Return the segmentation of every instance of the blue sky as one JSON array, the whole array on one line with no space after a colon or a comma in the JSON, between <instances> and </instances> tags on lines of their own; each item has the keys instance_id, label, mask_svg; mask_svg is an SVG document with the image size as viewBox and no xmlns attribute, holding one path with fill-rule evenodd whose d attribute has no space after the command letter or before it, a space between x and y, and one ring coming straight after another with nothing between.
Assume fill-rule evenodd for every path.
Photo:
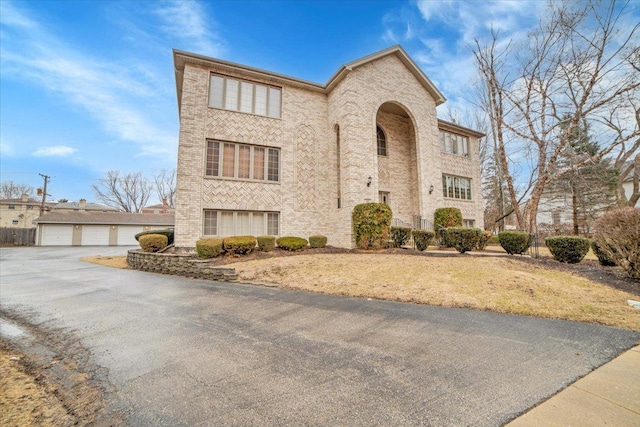
<instances>
[{"instance_id":1,"label":"blue sky","mask_svg":"<svg viewBox=\"0 0 640 427\"><path fill-rule=\"evenodd\" d=\"M438 114L447 119L449 109L468 111L476 72L469 47L475 38L484 39L491 26L516 39L525 35L545 8L545 1L308 1L21 1L1 0L0 5L0 181L10 180L38 187L43 184L38 172L51 176L48 192L51 199L96 200L91 186L109 169L150 174L154 171L174 168L177 160L178 118L171 48L185 50L324 84L341 65L399 43L449 99Z\"/></svg>"}]
</instances>

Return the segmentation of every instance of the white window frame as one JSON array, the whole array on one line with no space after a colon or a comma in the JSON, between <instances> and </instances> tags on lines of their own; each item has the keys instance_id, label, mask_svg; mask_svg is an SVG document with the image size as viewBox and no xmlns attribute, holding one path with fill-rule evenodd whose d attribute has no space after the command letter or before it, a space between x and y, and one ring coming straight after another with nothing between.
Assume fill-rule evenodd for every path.
<instances>
[{"instance_id":1,"label":"white window frame","mask_svg":"<svg viewBox=\"0 0 640 427\"><path fill-rule=\"evenodd\" d=\"M257 115L271 118L280 119L282 115L282 88L265 84L223 75L211 73L209 84L209 97L208 106L212 108L238 112L240 113ZM258 92L264 95L264 103L256 103L256 97ZM230 92L230 86L227 82L234 82L237 86L234 92ZM228 99L229 95L233 95L233 99ZM222 85L219 86L220 79L222 79ZM214 78L218 84L213 84Z\"/></svg>"},{"instance_id":2,"label":"white window frame","mask_svg":"<svg viewBox=\"0 0 640 427\"><path fill-rule=\"evenodd\" d=\"M439 134L440 146L441 152L451 154L457 155L463 157L469 157L469 137L462 135L443 130L439 130Z\"/></svg>"},{"instance_id":3,"label":"white window frame","mask_svg":"<svg viewBox=\"0 0 640 427\"><path fill-rule=\"evenodd\" d=\"M472 182L471 178L457 176L453 175L443 174L442 179L443 197L458 200L472 200Z\"/></svg>"},{"instance_id":4,"label":"white window frame","mask_svg":"<svg viewBox=\"0 0 640 427\"><path fill-rule=\"evenodd\" d=\"M207 140L205 146L205 166L204 171L206 177L247 181L274 183L279 183L281 175L281 152L280 148L274 147L251 145L218 140ZM250 147L249 162L249 178L239 178L239 165L240 147ZM233 159L234 165L233 176L224 176L224 164L225 158L224 145L234 145L234 150ZM258 179L254 178L254 162L256 149L264 149L264 162L263 179ZM210 173L209 168L209 163L210 156L213 156L214 144L218 144L217 174ZM270 160L273 154L277 159L277 170L270 169ZM274 175L276 179L271 179Z\"/></svg>"},{"instance_id":5,"label":"white window frame","mask_svg":"<svg viewBox=\"0 0 640 427\"><path fill-rule=\"evenodd\" d=\"M270 235L279 236L280 229L280 212L266 211L247 211L241 210L237 211L208 209L204 209L202 219L202 230L203 236L227 237L239 235ZM222 214L232 214L232 234L220 233L222 222ZM249 234L245 231L239 232L238 219L239 214L242 215L248 214ZM263 225L260 231L255 227L254 216L263 215L262 221ZM206 233L213 230L210 229L211 225L206 222L213 223L215 218L215 234ZM274 217L275 219L275 229L274 226ZM274 231L277 233L269 233Z\"/></svg>"}]
</instances>

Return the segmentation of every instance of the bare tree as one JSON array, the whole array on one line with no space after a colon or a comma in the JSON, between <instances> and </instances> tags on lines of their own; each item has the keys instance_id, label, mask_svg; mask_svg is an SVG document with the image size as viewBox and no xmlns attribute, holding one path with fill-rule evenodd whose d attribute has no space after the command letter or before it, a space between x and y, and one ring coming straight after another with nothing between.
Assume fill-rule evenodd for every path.
<instances>
[{"instance_id":1,"label":"bare tree","mask_svg":"<svg viewBox=\"0 0 640 427\"><path fill-rule=\"evenodd\" d=\"M619 172L619 177L617 191L618 206L621 207L629 206L634 208L640 199L640 136L632 140L626 141L622 145L615 159L614 165ZM628 98L628 102L634 112L636 133L640 127L640 100L636 99ZM614 118L614 112L612 112L611 117L607 124L617 134L621 136L625 130L625 124ZM623 187L624 183L630 183L631 192L627 195ZM637 60L640 61L640 56Z\"/></svg>"},{"instance_id":2,"label":"bare tree","mask_svg":"<svg viewBox=\"0 0 640 427\"><path fill-rule=\"evenodd\" d=\"M152 185L140 172L121 175L118 171L111 170L107 172L105 177L99 179L99 183L92 186L98 199L107 205L118 209L124 212L138 213L147 203L153 191Z\"/></svg>"},{"instance_id":3,"label":"bare tree","mask_svg":"<svg viewBox=\"0 0 640 427\"><path fill-rule=\"evenodd\" d=\"M176 191L176 169L171 170L163 169L153 175L153 177L155 190L158 197L161 201L166 201L168 207L173 208L175 207Z\"/></svg>"},{"instance_id":4,"label":"bare tree","mask_svg":"<svg viewBox=\"0 0 640 427\"><path fill-rule=\"evenodd\" d=\"M495 131L497 155L506 181L506 186L520 228L536 231L536 217L541 197L547 184L562 178L573 169L594 163L639 137L638 127L624 126L618 127L619 132L608 132L611 122L625 122L626 100L640 98L640 74L637 63L640 58L638 35L640 24L621 25L629 4L620 6L614 1L605 3L553 2L549 4L549 16L541 22L537 30L530 34L524 46L503 45L495 33L491 42L484 45L477 41L473 51L481 74L486 85L489 104L487 109ZM583 158L569 168L563 168L557 163L571 141L569 135L582 123L589 123L592 128L599 130L597 137L601 144L597 153ZM530 179L518 190L515 184L516 166L530 171ZM509 147L517 149L520 156L509 161ZM525 207L519 202L528 197Z\"/></svg>"},{"instance_id":5,"label":"bare tree","mask_svg":"<svg viewBox=\"0 0 640 427\"><path fill-rule=\"evenodd\" d=\"M21 183L17 183L13 181L9 180L10 181L4 181L0 183L0 198L13 199L21 198L20 197L25 194L29 196L32 196L34 192L34 188L29 185Z\"/></svg>"}]
</instances>

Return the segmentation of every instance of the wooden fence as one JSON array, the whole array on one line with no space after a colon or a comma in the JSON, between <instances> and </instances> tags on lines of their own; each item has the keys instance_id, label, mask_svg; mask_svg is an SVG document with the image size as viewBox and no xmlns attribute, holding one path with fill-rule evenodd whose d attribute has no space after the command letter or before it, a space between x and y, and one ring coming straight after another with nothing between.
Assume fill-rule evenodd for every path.
<instances>
[{"instance_id":1,"label":"wooden fence","mask_svg":"<svg viewBox=\"0 0 640 427\"><path fill-rule=\"evenodd\" d=\"M20 228L2 227L0 230L0 246L27 246L34 245L35 243L36 228Z\"/></svg>"}]
</instances>

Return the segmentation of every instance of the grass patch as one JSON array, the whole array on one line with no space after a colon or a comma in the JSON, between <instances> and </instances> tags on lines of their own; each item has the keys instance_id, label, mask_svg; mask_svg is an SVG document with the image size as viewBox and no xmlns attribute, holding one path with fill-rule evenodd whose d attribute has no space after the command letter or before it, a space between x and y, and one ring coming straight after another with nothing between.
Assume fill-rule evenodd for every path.
<instances>
[{"instance_id":1,"label":"grass patch","mask_svg":"<svg viewBox=\"0 0 640 427\"><path fill-rule=\"evenodd\" d=\"M91 257L87 257L81 258L81 261L87 262L109 267L124 269L128 269L127 258L126 256L95 256Z\"/></svg>"},{"instance_id":2,"label":"grass patch","mask_svg":"<svg viewBox=\"0 0 640 427\"><path fill-rule=\"evenodd\" d=\"M640 314L626 303L627 299L639 299L635 294L606 286L567 272L549 269L505 257L465 256L443 258L388 254L319 254L248 261L234 264L240 281L271 283L287 288L339 295L488 310L504 313L589 322L635 330L640 330Z\"/></svg>"}]
</instances>

